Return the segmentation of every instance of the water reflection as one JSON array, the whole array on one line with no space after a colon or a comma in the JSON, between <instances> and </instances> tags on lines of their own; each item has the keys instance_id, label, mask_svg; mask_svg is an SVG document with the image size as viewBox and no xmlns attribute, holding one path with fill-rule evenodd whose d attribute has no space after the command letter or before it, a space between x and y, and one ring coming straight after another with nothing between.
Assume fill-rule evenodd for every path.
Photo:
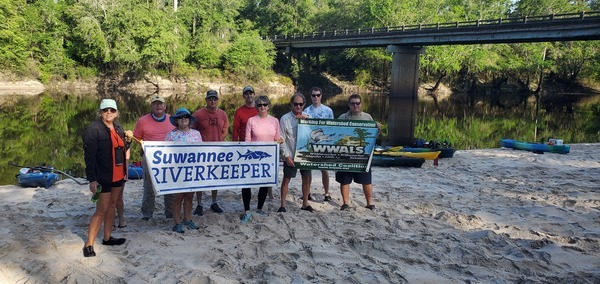
<instances>
[{"instance_id":1,"label":"water reflection","mask_svg":"<svg viewBox=\"0 0 600 284\"><path fill-rule=\"evenodd\" d=\"M3 96L0 105L1 111L0 118L0 145L1 149L0 184L16 184L15 176L19 169L9 165L9 161L19 165L33 166L45 164L80 177L84 172L84 166L81 136L84 128L96 117L100 99L109 97L116 100L119 108L119 120L126 129L133 129L138 118L149 111L150 107L148 100L152 94L113 93L105 96L94 94L65 94L44 92L38 95L25 95ZM179 107L185 107L191 110L195 110L205 105L204 94L174 94L166 99L168 112L171 113ZM220 94L220 107L228 113L232 125L234 110L244 103L242 95L236 93ZM384 119L385 105L382 101L383 95L374 95L363 99L365 111L369 112L377 119ZM268 95L273 100L272 115L278 118L289 111L289 94ZM336 117L347 110L347 95L334 97L324 97L323 103L331 106ZM132 160L139 160L139 148L136 144L132 150Z\"/></svg>"},{"instance_id":2,"label":"water reflection","mask_svg":"<svg viewBox=\"0 0 600 284\"><path fill-rule=\"evenodd\" d=\"M77 176L83 176L84 166L81 136L84 128L96 117L99 103L102 98L112 98L117 101L120 113L119 120L126 129L133 129L138 118L150 111L149 99L152 94L113 93L102 96L94 93L66 94L45 92L39 95L0 96L0 161L0 184L16 184L15 176L19 169L9 165L10 162L21 165L35 166L44 163ZM431 102L419 100L414 132L416 137L430 139L449 138L460 149L479 147L497 147L499 138L532 139L533 128L532 105L524 105L490 113L489 108L471 107L457 99L444 102L440 107L448 117L438 117L439 111ZM562 138L568 143L583 142L597 142L600 138L600 130L596 130L600 107L589 107L584 111L579 111L580 106L574 104L575 114L559 110L553 113L547 110L541 126L544 138L550 135ZM386 92L363 94L363 110L373 116L375 120L386 123L391 111ZM204 94L170 94L166 99L169 114L179 107L195 110L205 105ZM220 93L219 105L229 116L231 125L235 109L245 102L240 92L232 89L224 94ZM287 94L282 92L267 94L272 102L271 114L278 118L290 111L289 100L291 93ZM331 107L336 118L348 110L348 93L332 96L325 95L322 102ZM139 160L140 147L136 144L132 149L132 161ZM386 129L384 125L382 138L385 139ZM593 102L597 103L600 96L596 95Z\"/></svg>"}]
</instances>

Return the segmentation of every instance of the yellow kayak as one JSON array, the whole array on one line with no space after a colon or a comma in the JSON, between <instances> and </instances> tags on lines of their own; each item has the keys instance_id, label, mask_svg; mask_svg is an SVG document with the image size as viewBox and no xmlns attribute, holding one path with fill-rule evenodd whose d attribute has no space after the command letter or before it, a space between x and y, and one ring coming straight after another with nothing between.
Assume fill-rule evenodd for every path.
<instances>
[{"instance_id":1,"label":"yellow kayak","mask_svg":"<svg viewBox=\"0 0 600 284\"><path fill-rule=\"evenodd\" d=\"M442 151L426 152L401 152L385 151L387 152L382 152L378 153L374 152L374 153L383 155L392 156L401 156L419 158L423 158L426 160L433 160L437 158L441 152Z\"/></svg>"}]
</instances>

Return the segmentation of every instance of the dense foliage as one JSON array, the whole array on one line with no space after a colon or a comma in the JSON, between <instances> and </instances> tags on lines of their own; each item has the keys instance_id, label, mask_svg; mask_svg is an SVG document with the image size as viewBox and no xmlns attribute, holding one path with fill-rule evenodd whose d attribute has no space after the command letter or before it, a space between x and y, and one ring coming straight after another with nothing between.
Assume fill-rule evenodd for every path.
<instances>
[{"instance_id":1,"label":"dense foliage","mask_svg":"<svg viewBox=\"0 0 600 284\"><path fill-rule=\"evenodd\" d=\"M73 79L115 74L159 74L173 77L186 76L198 70L209 74L222 73L253 80L265 78L273 70L276 56L273 45L268 41L261 40L259 35L298 34L324 30L394 26L405 24L436 23L575 12L598 9L597 1L542 0L500 1L478 0L474 1L448 0L403 1L375 0L141 0L0 0L0 69L22 76L33 77L46 81L56 78ZM600 79L599 42L586 42L444 46L427 48L422 58L422 79L436 81L441 78L449 82L492 81L499 87L504 83L521 83L525 90L534 91L541 67L553 79L573 82L582 78ZM323 71L350 79L359 84L388 84L391 56L382 48L323 51L320 58ZM315 58L300 62L295 62L284 71L293 76L300 76L299 70L310 70Z\"/></svg>"}]
</instances>

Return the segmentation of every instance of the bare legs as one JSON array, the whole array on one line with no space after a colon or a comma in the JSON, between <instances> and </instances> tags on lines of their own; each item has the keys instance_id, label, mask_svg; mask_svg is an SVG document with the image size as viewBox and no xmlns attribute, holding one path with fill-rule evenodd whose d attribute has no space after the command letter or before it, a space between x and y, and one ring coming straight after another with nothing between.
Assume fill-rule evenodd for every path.
<instances>
[{"instance_id":1,"label":"bare legs","mask_svg":"<svg viewBox=\"0 0 600 284\"><path fill-rule=\"evenodd\" d=\"M308 199L309 193L310 195L311 176L310 174L306 174L301 176L302 180L301 188L302 188L303 197L302 208L309 206Z\"/></svg>"},{"instance_id":2,"label":"bare legs","mask_svg":"<svg viewBox=\"0 0 600 284\"><path fill-rule=\"evenodd\" d=\"M105 241L110 239L114 222L116 206L120 198L122 200L124 186L120 187L112 187L109 197L110 197L110 202L104 217L104 233L103 235Z\"/></svg>"},{"instance_id":3,"label":"bare legs","mask_svg":"<svg viewBox=\"0 0 600 284\"><path fill-rule=\"evenodd\" d=\"M123 191L123 186L119 187L113 187L110 193L101 193L97 205L96 209L90 221L87 240L85 246L93 246L101 225L104 221L104 232L103 234L104 240L108 240L111 236L117 202Z\"/></svg>"},{"instance_id":4,"label":"bare legs","mask_svg":"<svg viewBox=\"0 0 600 284\"><path fill-rule=\"evenodd\" d=\"M174 225L181 223L181 216L182 202L183 204L183 221L187 221L191 220L193 201L194 193L192 192L190 193L180 193L174 194L173 199L173 212L172 210Z\"/></svg>"},{"instance_id":5,"label":"bare legs","mask_svg":"<svg viewBox=\"0 0 600 284\"><path fill-rule=\"evenodd\" d=\"M372 191L373 189L372 184L364 184L362 185L363 189L363 193L364 193L367 205L368 206L372 205ZM349 198L350 188L350 184L342 184L341 187L341 192L343 204L348 204Z\"/></svg>"},{"instance_id":6,"label":"bare legs","mask_svg":"<svg viewBox=\"0 0 600 284\"><path fill-rule=\"evenodd\" d=\"M327 170L323 170L321 171L322 177L322 182L324 189L325 196L329 196L329 177L328 172Z\"/></svg>"}]
</instances>

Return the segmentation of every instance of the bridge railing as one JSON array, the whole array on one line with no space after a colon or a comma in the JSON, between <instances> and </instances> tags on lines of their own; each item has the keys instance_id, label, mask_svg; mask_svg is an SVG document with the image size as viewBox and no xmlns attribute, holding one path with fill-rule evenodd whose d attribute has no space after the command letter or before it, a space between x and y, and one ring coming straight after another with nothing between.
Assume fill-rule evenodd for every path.
<instances>
[{"instance_id":1,"label":"bridge railing","mask_svg":"<svg viewBox=\"0 0 600 284\"><path fill-rule=\"evenodd\" d=\"M485 20L479 20L459 22L453 22L429 24L422 24L372 28L364 28L327 31L319 31L315 32L289 35L282 35L266 36L261 38L274 42L289 40L315 38L320 38L341 37L374 34L381 34L402 32L447 29L486 27L498 25L502 25L521 24L545 22L582 20L588 18L600 17L600 11L590 11L586 12L532 16L513 17Z\"/></svg>"}]
</instances>

